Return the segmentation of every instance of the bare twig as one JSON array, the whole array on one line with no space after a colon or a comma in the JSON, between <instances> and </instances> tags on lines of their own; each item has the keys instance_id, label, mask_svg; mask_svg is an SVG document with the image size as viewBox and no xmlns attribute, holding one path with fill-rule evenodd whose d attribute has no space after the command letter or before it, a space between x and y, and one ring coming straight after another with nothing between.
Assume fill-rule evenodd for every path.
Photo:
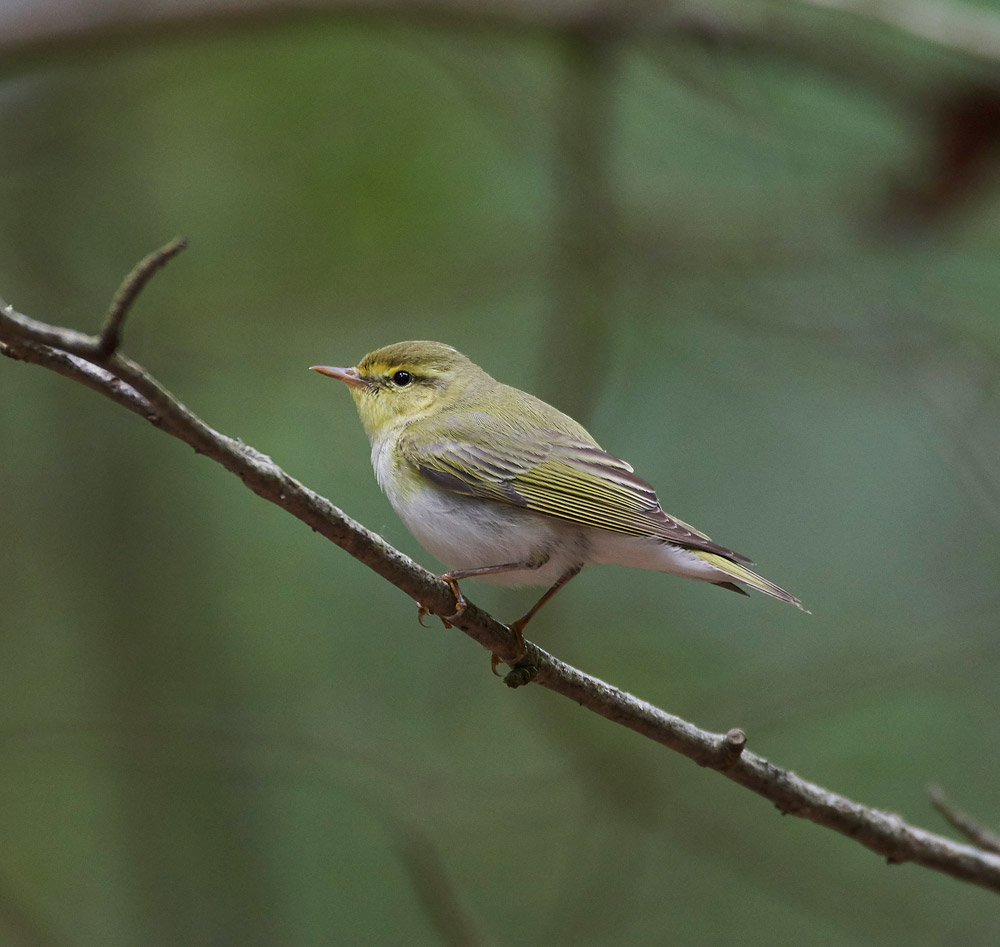
<instances>
[{"instance_id":1,"label":"bare twig","mask_svg":"<svg viewBox=\"0 0 1000 947\"><path fill-rule=\"evenodd\" d=\"M449 615L455 610L449 586L290 476L257 450L212 429L161 386L144 368L117 352L103 353L100 338L39 322L0 304L0 354L47 367L101 393L188 444L236 474L249 489L300 519L436 614ZM1000 856L945 838L909 824L896 814L872 809L803 779L744 749L745 736L736 730L724 735L705 731L569 665L529 642L526 655L507 678L511 685L532 681L575 701L587 709L662 744L770 800L780 811L810 820L852 838L895 863L912 862L1000 893ZM453 624L503 660L514 663L520 655L512 631L471 603Z\"/></svg>"},{"instance_id":2,"label":"bare twig","mask_svg":"<svg viewBox=\"0 0 1000 947\"><path fill-rule=\"evenodd\" d=\"M120 345L121 327L134 301L155 272L185 249L188 244L186 238L177 237L161 248L151 253L141 260L125 279L114 296L103 326L99 334L99 353L103 358L111 355Z\"/></svg>"},{"instance_id":3,"label":"bare twig","mask_svg":"<svg viewBox=\"0 0 1000 947\"><path fill-rule=\"evenodd\" d=\"M976 845L985 850L1000 854L1000 835L993 831L953 804L946 796L942 788L933 784L928 789L930 800L934 807L945 819L949 823Z\"/></svg>"}]
</instances>

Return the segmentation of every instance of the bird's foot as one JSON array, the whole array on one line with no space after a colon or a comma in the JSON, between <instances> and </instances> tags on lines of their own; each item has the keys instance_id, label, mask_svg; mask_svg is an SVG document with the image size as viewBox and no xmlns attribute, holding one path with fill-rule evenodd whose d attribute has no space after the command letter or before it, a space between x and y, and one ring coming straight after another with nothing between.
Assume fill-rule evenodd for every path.
<instances>
[{"instance_id":1,"label":"bird's foot","mask_svg":"<svg viewBox=\"0 0 1000 947\"><path fill-rule=\"evenodd\" d=\"M507 662L497 654L492 654L491 659L491 670L494 675L500 676L497 672L497 667L501 662L508 663L512 668L516 668L520 661L524 658L526 651L525 641L523 635L523 629L527 622L523 618L508 626L509 630L515 635L518 657L514 664ZM508 674L506 680L512 675Z\"/></svg>"},{"instance_id":2,"label":"bird's foot","mask_svg":"<svg viewBox=\"0 0 1000 947\"><path fill-rule=\"evenodd\" d=\"M423 620L428 616L432 616L436 614L429 608L423 604L418 602L417 604L418 616L418 621L421 626L425 628L431 627ZM452 622L459 617L464 609L446 617L437 615L445 629L451 629L453 626Z\"/></svg>"},{"instance_id":3,"label":"bird's foot","mask_svg":"<svg viewBox=\"0 0 1000 947\"><path fill-rule=\"evenodd\" d=\"M455 599L455 609L454 613L448 616L439 616L447 628L452 627L451 623L460 618L467 609L468 603L458 584L457 579L453 577L451 573L446 573L438 577L443 581L448 584L452 591Z\"/></svg>"},{"instance_id":4,"label":"bird's foot","mask_svg":"<svg viewBox=\"0 0 1000 947\"><path fill-rule=\"evenodd\" d=\"M466 610L468 603L457 584L457 580L447 573L439 577L450 586L455 598L455 612L447 616L438 615L445 628L449 629L453 627L452 623L458 619ZM418 622L425 628L429 627L424 620L427 616L437 614L418 599L417 603L418 611Z\"/></svg>"}]
</instances>

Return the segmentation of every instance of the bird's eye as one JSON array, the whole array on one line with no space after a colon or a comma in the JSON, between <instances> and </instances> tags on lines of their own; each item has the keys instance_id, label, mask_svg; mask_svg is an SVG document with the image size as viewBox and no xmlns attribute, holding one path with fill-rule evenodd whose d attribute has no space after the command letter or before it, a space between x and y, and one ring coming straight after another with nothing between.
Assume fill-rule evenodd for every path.
<instances>
[{"instance_id":1,"label":"bird's eye","mask_svg":"<svg viewBox=\"0 0 1000 947\"><path fill-rule=\"evenodd\" d=\"M411 373L401 370L394 373L392 380L394 384L400 387L404 387L410 384L413 379Z\"/></svg>"}]
</instances>

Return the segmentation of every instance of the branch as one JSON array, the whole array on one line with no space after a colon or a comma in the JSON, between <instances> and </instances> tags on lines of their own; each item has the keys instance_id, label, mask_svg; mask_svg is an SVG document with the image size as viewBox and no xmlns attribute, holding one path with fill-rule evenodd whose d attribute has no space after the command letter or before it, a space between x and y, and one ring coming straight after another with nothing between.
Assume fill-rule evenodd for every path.
<instances>
[{"instance_id":1,"label":"branch","mask_svg":"<svg viewBox=\"0 0 1000 947\"><path fill-rule=\"evenodd\" d=\"M928 791L932 805L943 817L948 822L976 845L987 851L1000 854L1000 835L987 827L962 810L956 807L947 797L939 786L931 786Z\"/></svg>"},{"instance_id":2,"label":"branch","mask_svg":"<svg viewBox=\"0 0 1000 947\"><path fill-rule=\"evenodd\" d=\"M569 665L528 641L524 657L518 662L517 642L509 629L471 603L453 624L513 667L505 682L514 687L532 681L575 701L587 709L671 749L768 799L783 813L799 816L850 837L894 863L911 862L1000 893L1000 857L912 826L897 815L865 806L797 776L744 749L746 736L737 729L725 734L710 733ZM103 394L236 474L251 491L291 513L437 615L450 615L456 607L450 588L442 581L291 476L255 449L212 429L175 398L142 367L115 350L108 352L101 338L38 322L0 303L0 355L46 367Z\"/></svg>"}]
</instances>

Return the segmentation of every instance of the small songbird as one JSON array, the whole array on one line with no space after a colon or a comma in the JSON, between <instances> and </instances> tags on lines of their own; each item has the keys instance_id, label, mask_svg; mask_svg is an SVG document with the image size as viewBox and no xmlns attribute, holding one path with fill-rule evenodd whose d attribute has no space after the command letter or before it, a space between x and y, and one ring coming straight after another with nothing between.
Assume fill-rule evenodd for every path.
<instances>
[{"instance_id":1,"label":"small songbird","mask_svg":"<svg viewBox=\"0 0 1000 947\"><path fill-rule=\"evenodd\" d=\"M662 510L653 487L637 476L628 463L604 451L579 423L534 396L501 383L449 345L427 341L409 341L386 346L366 355L356 367L312 366L312 370L347 383L372 446L372 462L379 485L416 540L450 569L440 577L451 585L456 597L456 617L466 605L456 581L473 577L497 584L550 586L526 615L510 626L523 648L523 629L541 606L587 564L617 564L674 574L713 584L745 595L743 584L803 609L798 599L745 566L751 561Z\"/></svg>"}]
</instances>

